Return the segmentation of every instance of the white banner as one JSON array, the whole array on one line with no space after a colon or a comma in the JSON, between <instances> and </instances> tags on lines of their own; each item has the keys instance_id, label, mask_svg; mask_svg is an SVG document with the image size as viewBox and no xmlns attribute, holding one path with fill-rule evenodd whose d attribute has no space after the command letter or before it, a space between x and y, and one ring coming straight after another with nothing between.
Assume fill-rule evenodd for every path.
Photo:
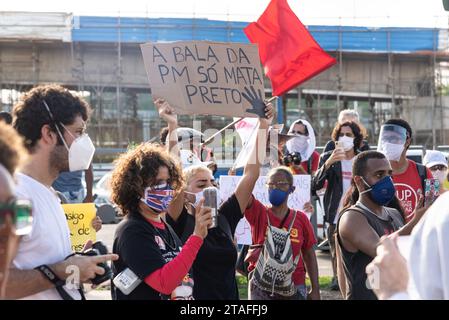
<instances>
[{"instance_id":1,"label":"white banner","mask_svg":"<svg viewBox=\"0 0 449 320\"><path fill-rule=\"evenodd\" d=\"M235 233L235 239L237 243L238 244L247 245L251 245L252 243L251 227L249 223L246 219L247 218L242 218L239 222L236 228Z\"/></svg>"},{"instance_id":2,"label":"white banner","mask_svg":"<svg viewBox=\"0 0 449 320\"><path fill-rule=\"evenodd\" d=\"M234 166L236 169L244 167L248 162L251 152L254 148L256 142L258 130L258 118L245 118L235 125L237 131L242 141L242 146L241 150L236 159Z\"/></svg>"}]
</instances>

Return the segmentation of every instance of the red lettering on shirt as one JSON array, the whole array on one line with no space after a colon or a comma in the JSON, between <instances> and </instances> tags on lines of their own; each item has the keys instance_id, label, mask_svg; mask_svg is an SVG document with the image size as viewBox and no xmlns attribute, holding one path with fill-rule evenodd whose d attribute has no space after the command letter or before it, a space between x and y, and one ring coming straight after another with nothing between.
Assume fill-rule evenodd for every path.
<instances>
[{"instance_id":1,"label":"red lettering on shirt","mask_svg":"<svg viewBox=\"0 0 449 320\"><path fill-rule=\"evenodd\" d=\"M404 173L397 175L392 176L396 190L396 195L400 202L404 210L406 218L406 223L410 221L413 217L415 208L419 198L420 194L423 194L421 179L418 172L415 161L408 160L408 165L407 169ZM429 170L427 170L427 177L431 179L431 174Z\"/></svg>"}]
</instances>

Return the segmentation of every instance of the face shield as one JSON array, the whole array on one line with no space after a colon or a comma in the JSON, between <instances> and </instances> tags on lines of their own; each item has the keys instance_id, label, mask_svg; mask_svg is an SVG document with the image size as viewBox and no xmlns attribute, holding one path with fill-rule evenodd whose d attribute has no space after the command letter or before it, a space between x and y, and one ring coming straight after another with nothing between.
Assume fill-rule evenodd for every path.
<instances>
[{"instance_id":1,"label":"face shield","mask_svg":"<svg viewBox=\"0 0 449 320\"><path fill-rule=\"evenodd\" d=\"M399 161L404 149L407 138L407 130L399 125L392 124L382 125L380 133L377 151L384 153L388 160L393 161Z\"/></svg>"}]
</instances>

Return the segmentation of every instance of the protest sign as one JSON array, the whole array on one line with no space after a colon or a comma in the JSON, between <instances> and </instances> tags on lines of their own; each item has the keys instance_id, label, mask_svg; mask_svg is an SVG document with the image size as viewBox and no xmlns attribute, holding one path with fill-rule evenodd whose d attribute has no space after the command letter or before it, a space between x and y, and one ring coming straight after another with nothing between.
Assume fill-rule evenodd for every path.
<instances>
[{"instance_id":1,"label":"protest sign","mask_svg":"<svg viewBox=\"0 0 449 320\"><path fill-rule=\"evenodd\" d=\"M303 210L304 204L310 201L311 193L311 179L310 175L294 175L294 186L296 187L293 193L289 195L288 205L290 209ZM226 176L222 175L220 178L220 197L223 202L230 197L235 191L241 176ZM270 205L268 197L268 187L266 186L267 176L261 176L257 181L253 191L253 194L255 198L265 205Z\"/></svg>"},{"instance_id":2,"label":"protest sign","mask_svg":"<svg viewBox=\"0 0 449 320\"><path fill-rule=\"evenodd\" d=\"M62 206L66 216L67 221L69 226L72 248L73 251L82 251L85 243L89 240L96 241L96 232L92 225L92 221L96 215L96 209L94 203L83 203L79 204L63 204Z\"/></svg>"},{"instance_id":3,"label":"protest sign","mask_svg":"<svg viewBox=\"0 0 449 320\"><path fill-rule=\"evenodd\" d=\"M250 245L252 244L252 240L251 227L249 223L246 219L247 218L242 218L239 222L236 228L235 233L235 239L237 244L246 245Z\"/></svg>"},{"instance_id":4,"label":"protest sign","mask_svg":"<svg viewBox=\"0 0 449 320\"><path fill-rule=\"evenodd\" d=\"M181 41L166 43L148 43L141 45L141 48L153 98L164 98L169 104L175 108L177 114L202 114L241 117L256 117L263 109L264 89L263 78L257 45L251 44L212 42L208 41Z\"/></svg>"}]
</instances>

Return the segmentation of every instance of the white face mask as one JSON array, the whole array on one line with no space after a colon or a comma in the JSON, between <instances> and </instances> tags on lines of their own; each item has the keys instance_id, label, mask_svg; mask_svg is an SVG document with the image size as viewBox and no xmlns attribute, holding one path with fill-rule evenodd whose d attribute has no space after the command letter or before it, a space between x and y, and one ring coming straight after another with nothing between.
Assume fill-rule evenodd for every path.
<instances>
[{"instance_id":1,"label":"white face mask","mask_svg":"<svg viewBox=\"0 0 449 320\"><path fill-rule=\"evenodd\" d=\"M308 138L307 136L299 135L297 137L293 138L286 143L288 144L287 146L289 151L292 152L303 152L307 149L308 145Z\"/></svg>"},{"instance_id":2,"label":"white face mask","mask_svg":"<svg viewBox=\"0 0 449 320\"><path fill-rule=\"evenodd\" d=\"M345 136L341 137L340 136L338 141L342 143L344 151L348 151L352 149L354 146L354 138Z\"/></svg>"},{"instance_id":3,"label":"white face mask","mask_svg":"<svg viewBox=\"0 0 449 320\"><path fill-rule=\"evenodd\" d=\"M446 178L447 174L447 169L442 171L441 170L437 170L431 171L432 174L435 179L439 180L440 184L443 184Z\"/></svg>"},{"instance_id":4,"label":"white face mask","mask_svg":"<svg viewBox=\"0 0 449 320\"><path fill-rule=\"evenodd\" d=\"M95 148L91 140L87 134L83 134L76 139L71 132L61 123L58 123L74 138L74 140L69 148L52 114L48 105L44 100L43 102L51 118L55 124L56 129L62 141L68 152L69 169L71 172L76 171L83 170L87 170L89 167L95 152Z\"/></svg>"},{"instance_id":5,"label":"white face mask","mask_svg":"<svg viewBox=\"0 0 449 320\"><path fill-rule=\"evenodd\" d=\"M381 145L381 150L378 150L385 154L386 158L390 161L399 161L401 157L402 153L404 149L404 145L399 144L395 144L386 142L382 142Z\"/></svg>"},{"instance_id":6,"label":"white face mask","mask_svg":"<svg viewBox=\"0 0 449 320\"><path fill-rule=\"evenodd\" d=\"M69 148L58 128L58 132L67 150L69 155L68 159L69 163L69 169L71 172L75 171L84 170L88 169L92 160L95 150L95 148L89 136L85 133L80 136L74 140ZM72 137L74 137L68 129L62 124L61 124Z\"/></svg>"}]
</instances>

